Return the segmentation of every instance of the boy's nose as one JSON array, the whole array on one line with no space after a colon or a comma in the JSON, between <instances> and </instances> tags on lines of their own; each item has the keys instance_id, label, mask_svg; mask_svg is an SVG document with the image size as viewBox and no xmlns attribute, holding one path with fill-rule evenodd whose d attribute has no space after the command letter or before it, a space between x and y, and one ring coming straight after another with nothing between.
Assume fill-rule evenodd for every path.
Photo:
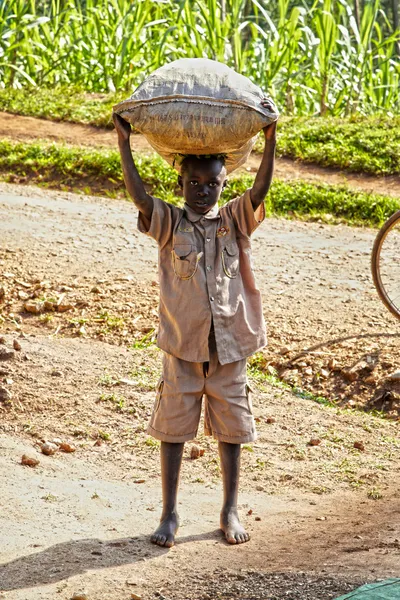
<instances>
[{"instance_id":1,"label":"boy's nose","mask_svg":"<svg viewBox=\"0 0 400 600\"><path fill-rule=\"evenodd\" d=\"M202 189L197 192L197 195L200 197L204 197L208 195L208 191L206 189Z\"/></svg>"}]
</instances>

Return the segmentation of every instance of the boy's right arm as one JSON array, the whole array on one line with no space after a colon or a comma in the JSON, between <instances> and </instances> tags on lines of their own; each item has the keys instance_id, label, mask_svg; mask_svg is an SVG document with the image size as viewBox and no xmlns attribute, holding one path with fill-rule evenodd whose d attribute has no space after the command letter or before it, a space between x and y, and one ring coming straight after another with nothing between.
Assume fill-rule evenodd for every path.
<instances>
[{"instance_id":1,"label":"boy's right arm","mask_svg":"<svg viewBox=\"0 0 400 600\"><path fill-rule=\"evenodd\" d=\"M140 176L133 160L130 144L131 126L123 119L118 115L114 113L113 119L118 136L118 143L120 152L125 185L136 206L145 218L150 222L153 210L153 199L146 191Z\"/></svg>"}]
</instances>

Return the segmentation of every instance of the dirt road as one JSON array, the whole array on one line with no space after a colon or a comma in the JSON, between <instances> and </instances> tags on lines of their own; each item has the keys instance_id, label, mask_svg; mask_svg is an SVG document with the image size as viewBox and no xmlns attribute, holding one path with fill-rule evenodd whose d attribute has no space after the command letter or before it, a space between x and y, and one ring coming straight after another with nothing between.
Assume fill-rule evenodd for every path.
<instances>
[{"instance_id":1,"label":"dirt road","mask_svg":"<svg viewBox=\"0 0 400 600\"><path fill-rule=\"evenodd\" d=\"M400 338L398 324L380 304L369 277L369 255L375 232L370 230L270 219L256 233L253 244L255 269L264 300L264 309L269 328L270 344L258 361L265 370L251 370L259 441L243 451L241 513L252 534L252 542L234 549L225 545L217 531L220 487L216 445L199 433L198 443L206 450L203 458L193 462L186 453L180 498L182 515L181 542L170 551L151 547L147 540L160 511L158 445L147 438L144 428L151 410L160 364L159 351L141 340L156 324L157 250L153 242L135 231L136 213L130 203L0 184L0 283L5 293L1 307L3 348L11 349L15 339L22 348L0 363L0 385L11 394L10 402L1 402L1 537L0 589L7 600L67 599L83 588L90 600L119 600L133 597L174 600L255 599L323 600L333 598L362 582L398 574L400 530L398 496L400 453L397 421L326 407L285 389L274 376L269 382L262 373L278 372L281 378L317 395L336 399L342 407L380 402L393 419L399 415L398 388L386 378L398 365ZM57 437L76 445L75 454L40 455L39 442ZM24 302L51 302L62 297L67 312L26 313ZM23 452L41 459L35 470L18 464ZM344 374L362 360L365 364L352 382ZM365 450L353 447L360 441Z\"/></svg>"}]
</instances>

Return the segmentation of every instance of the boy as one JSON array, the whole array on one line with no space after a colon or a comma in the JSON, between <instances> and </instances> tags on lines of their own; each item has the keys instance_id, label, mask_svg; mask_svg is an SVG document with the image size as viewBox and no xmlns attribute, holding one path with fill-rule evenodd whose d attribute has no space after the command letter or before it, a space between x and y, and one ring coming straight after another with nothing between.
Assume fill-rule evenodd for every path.
<instances>
[{"instance_id":1,"label":"boy","mask_svg":"<svg viewBox=\"0 0 400 600\"><path fill-rule=\"evenodd\" d=\"M164 350L163 371L148 432L161 441L161 462L163 509L160 524L151 538L152 543L167 547L172 547L179 524L177 512L177 493L184 442L196 437L203 393L206 397L205 412L205 433L218 439L224 492L224 500L219 524L229 544L248 542L249 535L240 523L237 508L241 444L256 440L256 435L246 376L246 358L267 344L260 295L252 274L250 235L265 218L264 201L272 180L275 150L276 122L264 128L265 146L262 161L251 189L219 210L218 199L227 182L224 161L220 157L205 158L190 156L184 159L178 181L185 200L184 209L177 208L147 194L133 160L130 145L131 126L118 115L114 115L126 187L139 211L138 226L140 231L154 238L159 244L160 307L160 323L157 341L159 347Z\"/></svg>"}]
</instances>

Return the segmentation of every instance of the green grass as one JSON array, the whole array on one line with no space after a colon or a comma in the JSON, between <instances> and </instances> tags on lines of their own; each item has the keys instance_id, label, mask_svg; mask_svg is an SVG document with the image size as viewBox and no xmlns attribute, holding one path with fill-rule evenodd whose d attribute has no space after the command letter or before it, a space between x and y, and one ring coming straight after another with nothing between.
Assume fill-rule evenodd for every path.
<instances>
[{"instance_id":1,"label":"green grass","mask_svg":"<svg viewBox=\"0 0 400 600\"><path fill-rule=\"evenodd\" d=\"M282 117L278 125L278 134L277 155L356 172L363 172L380 175L400 174L400 117L379 116L371 117L338 118L330 117ZM0 110L15 114L44 118L49 120L73 122L101 127L112 128L111 111L114 104L128 97L128 93L124 92L117 94L90 94L76 88L56 87L50 90L45 88L17 89L0 89ZM263 136L260 137L255 149L261 153L263 147Z\"/></svg>"},{"instance_id":2,"label":"green grass","mask_svg":"<svg viewBox=\"0 0 400 600\"><path fill-rule=\"evenodd\" d=\"M0 111L50 120L71 122L108 128L113 128L111 116L113 105L127 98L128 94L124 92L120 94L96 94L86 93L78 88L58 86L53 89L38 88L11 89L13 88L0 89Z\"/></svg>"},{"instance_id":3,"label":"green grass","mask_svg":"<svg viewBox=\"0 0 400 600\"><path fill-rule=\"evenodd\" d=\"M279 128L278 155L284 156L356 172L362 172L380 175L400 174L400 117L372 117L348 119L329 118L300 118L286 119Z\"/></svg>"},{"instance_id":4,"label":"green grass","mask_svg":"<svg viewBox=\"0 0 400 600\"><path fill-rule=\"evenodd\" d=\"M0 140L0 169L5 179L14 180L15 176L22 176L34 182L67 189L81 189L85 191L113 195L124 190L119 154L116 150L98 150L37 142L29 143ZM353 224L379 225L400 207L400 199L353 190L344 186L316 185L297 180L292 183L288 183L277 180L272 185L266 204L267 214L312 218L326 217L332 222L336 219ZM182 203L182 199L178 197L177 174L158 156L136 155L136 163L147 189L154 195L175 204ZM252 185L253 177L249 175L244 175L231 179L222 197L222 204L241 194Z\"/></svg>"}]
</instances>

